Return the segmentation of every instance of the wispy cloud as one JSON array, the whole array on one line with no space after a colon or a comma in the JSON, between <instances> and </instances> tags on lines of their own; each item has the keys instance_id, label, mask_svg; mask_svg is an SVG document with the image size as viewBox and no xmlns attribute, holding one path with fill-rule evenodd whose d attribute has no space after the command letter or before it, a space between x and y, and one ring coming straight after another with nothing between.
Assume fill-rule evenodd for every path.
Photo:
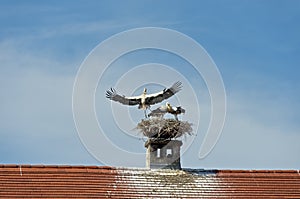
<instances>
[{"instance_id":1,"label":"wispy cloud","mask_svg":"<svg viewBox=\"0 0 300 199\"><path fill-rule=\"evenodd\" d=\"M42 56L37 56L31 52L18 47L18 43L9 40L0 43L0 60L1 64L0 83L1 98L0 103L0 117L1 123L0 130L1 142L0 152L3 163L53 163L65 160L68 161L76 161L76 156L72 155L75 150L78 155L87 153L82 147L76 149L71 146L78 145L81 146L75 130L72 118L71 99L74 74L58 72L60 67L64 67L64 63L49 59L48 55ZM59 152L67 150L69 154L68 157ZM74 150L69 150L70 146Z\"/></svg>"},{"instance_id":2,"label":"wispy cloud","mask_svg":"<svg viewBox=\"0 0 300 199\"><path fill-rule=\"evenodd\" d=\"M198 2L196 6L185 3L171 5L167 2L162 4L140 3L110 3L96 2L89 4L63 2L39 3L35 2L29 3L7 1L1 3L0 20L1 24L0 39L0 118L1 122L0 131L0 151L1 161L15 163L55 163L62 164L87 163L98 164L85 150L78 137L72 118L72 95L73 83L77 70L87 54L100 42L114 34L132 28L147 26L159 26L177 29L199 41L203 42L219 65L223 75L228 97L228 110L226 124L222 135L214 150L203 160L198 160L197 156L210 116L209 96L203 83L197 87L200 101L200 131L192 145L183 156L183 166L231 168L297 168L299 164L299 123L298 119L299 101L299 80L298 76L299 50L299 29L297 25L299 13L296 1L283 2L276 1L273 5L248 2L237 3L232 1L229 7L227 2L217 8L214 3ZM144 59L140 60L136 62L122 62L98 88L96 95L96 108L111 112L110 102L104 97L105 90L114 85L120 75L115 72L121 68L123 73L134 66L150 60ZM182 97L182 106L188 110L183 118L194 119L194 102L188 99L188 90L184 90L177 96ZM130 140L122 145L125 149L143 151L143 143ZM114 139L120 142L117 127L101 112L97 113L104 118L108 128L115 130ZM191 74L187 77L191 84L196 84L198 79ZM124 88L131 88L131 81L118 87L122 93ZM170 66L178 64L176 59ZM157 75L155 81L163 76ZM173 80L165 83L167 87ZM138 110L132 114L140 114ZM140 159L141 165L145 159ZM178 104L175 99L172 103Z\"/></svg>"},{"instance_id":3,"label":"wispy cloud","mask_svg":"<svg viewBox=\"0 0 300 199\"><path fill-rule=\"evenodd\" d=\"M293 104L281 104L280 100L275 103L269 103L271 99L259 98L247 100L247 94L243 91L236 91L240 96L236 95L228 96L228 111L225 125L220 139L213 151L204 159L200 160L194 155L198 152L201 143L199 139L196 139L195 142L183 157L185 163L194 167L202 166L207 168L214 167L222 168L271 169L285 168L286 169L296 169L300 163L298 156L300 152L300 146L298 143L300 136L299 132L300 126L290 121L288 114L293 114ZM257 89L257 92L265 92L261 89Z\"/></svg>"}]
</instances>

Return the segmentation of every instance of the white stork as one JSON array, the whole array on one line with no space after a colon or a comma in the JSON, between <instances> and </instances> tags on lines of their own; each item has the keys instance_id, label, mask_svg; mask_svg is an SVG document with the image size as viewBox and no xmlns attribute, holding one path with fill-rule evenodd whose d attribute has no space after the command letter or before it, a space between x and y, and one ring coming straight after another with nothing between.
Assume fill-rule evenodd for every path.
<instances>
[{"instance_id":1,"label":"white stork","mask_svg":"<svg viewBox=\"0 0 300 199\"><path fill-rule=\"evenodd\" d=\"M145 116L146 117L147 117L146 113L146 109L149 109L151 105L158 103L172 96L176 93L181 90L183 84L179 81L174 83L171 87L167 89L167 88L164 89L160 92L152 94L147 94L147 90L145 87L143 93L139 96L125 97L127 96L117 94L116 90L112 88L110 90L106 91L106 97L111 100L119 102L125 105L138 105L138 108L144 110Z\"/></svg>"},{"instance_id":2,"label":"white stork","mask_svg":"<svg viewBox=\"0 0 300 199\"><path fill-rule=\"evenodd\" d=\"M167 113L173 114L176 120L178 120L178 116L176 115L180 114L185 113L185 109L181 108L181 106L177 107L172 107L170 103L168 102L167 101L166 106L162 106L150 112L152 113L148 114L149 118L151 116L157 117L161 117L161 118Z\"/></svg>"}]
</instances>

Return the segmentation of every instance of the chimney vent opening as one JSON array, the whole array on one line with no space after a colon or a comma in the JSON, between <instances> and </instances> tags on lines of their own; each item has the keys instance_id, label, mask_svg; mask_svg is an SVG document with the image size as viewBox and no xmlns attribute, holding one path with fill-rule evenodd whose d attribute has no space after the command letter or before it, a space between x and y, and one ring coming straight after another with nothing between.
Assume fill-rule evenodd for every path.
<instances>
[{"instance_id":1,"label":"chimney vent opening","mask_svg":"<svg viewBox=\"0 0 300 199\"><path fill-rule=\"evenodd\" d=\"M159 147L157 150L157 156L155 157L160 158L161 156L161 149Z\"/></svg>"},{"instance_id":2,"label":"chimney vent opening","mask_svg":"<svg viewBox=\"0 0 300 199\"><path fill-rule=\"evenodd\" d=\"M167 149L166 152L166 157L172 157L172 149Z\"/></svg>"}]
</instances>

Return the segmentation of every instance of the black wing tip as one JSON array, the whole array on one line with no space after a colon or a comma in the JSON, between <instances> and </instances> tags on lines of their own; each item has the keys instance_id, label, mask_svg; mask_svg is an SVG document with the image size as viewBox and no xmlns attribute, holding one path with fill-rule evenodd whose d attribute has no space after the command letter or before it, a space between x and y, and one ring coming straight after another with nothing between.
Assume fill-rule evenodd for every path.
<instances>
[{"instance_id":1,"label":"black wing tip","mask_svg":"<svg viewBox=\"0 0 300 199\"><path fill-rule=\"evenodd\" d=\"M181 90L182 88L182 82L180 81L178 81L174 83L171 88L172 92L175 93Z\"/></svg>"},{"instance_id":2,"label":"black wing tip","mask_svg":"<svg viewBox=\"0 0 300 199\"><path fill-rule=\"evenodd\" d=\"M186 112L186 110L180 107L181 112L184 113Z\"/></svg>"},{"instance_id":3,"label":"black wing tip","mask_svg":"<svg viewBox=\"0 0 300 199\"><path fill-rule=\"evenodd\" d=\"M182 82L180 81L178 81L174 83L174 86L182 88Z\"/></svg>"},{"instance_id":4,"label":"black wing tip","mask_svg":"<svg viewBox=\"0 0 300 199\"><path fill-rule=\"evenodd\" d=\"M106 98L112 99L113 97L116 93L115 89L114 88L110 88L110 90L107 90L106 93Z\"/></svg>"}]
</instances>

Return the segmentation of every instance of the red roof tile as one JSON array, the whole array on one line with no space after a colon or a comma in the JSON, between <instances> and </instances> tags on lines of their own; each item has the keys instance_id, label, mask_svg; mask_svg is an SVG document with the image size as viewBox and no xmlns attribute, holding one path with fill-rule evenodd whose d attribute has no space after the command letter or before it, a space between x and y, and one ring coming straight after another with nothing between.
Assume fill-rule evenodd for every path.
<instances>
[{"instance_id":1,"label":"red roof tile","mask_svg":"<svg viewBox=\"0 0 300 199\"><path fill-rule=\"evenodd\" d=\"M234 197L247 198L251 197L255 198L260 197L287 198L300 198L300 177L299 170L201 170L195 169L173 170L156 170L142 169L89 166L70 166L18 165L0 165L0 197L7 198L25 197L36 198L59 198L63 197L70 198L168 198L195 198Z\"/></svg>"}]
</instances>

